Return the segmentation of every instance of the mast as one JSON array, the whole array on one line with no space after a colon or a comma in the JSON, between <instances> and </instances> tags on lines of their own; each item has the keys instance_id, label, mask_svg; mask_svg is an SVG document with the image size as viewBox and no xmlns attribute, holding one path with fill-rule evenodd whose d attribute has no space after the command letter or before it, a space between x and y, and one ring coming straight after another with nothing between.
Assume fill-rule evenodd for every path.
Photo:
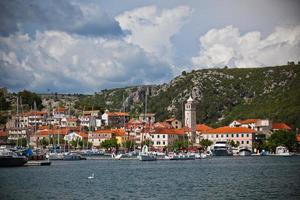
<instances>
[{"instance_id":1,"label":"mast","mask_svg":"<svg viewBox=\"0 0 300 200\"><path fill-rule=\"evenodd\" d=\"M19 106L18 108L19 104L19 98L17 95L17 145L18 147L19 133Z\"/></svg>"}]
</instances>

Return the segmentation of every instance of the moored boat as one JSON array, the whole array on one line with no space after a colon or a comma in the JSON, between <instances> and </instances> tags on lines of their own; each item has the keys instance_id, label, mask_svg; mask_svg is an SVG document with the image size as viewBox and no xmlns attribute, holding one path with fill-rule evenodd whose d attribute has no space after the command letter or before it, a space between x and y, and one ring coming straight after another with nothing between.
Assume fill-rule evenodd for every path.
<instances>
[{"instance_id":1,"label":"moored boat","mask_svg":"<svg viewBox=\"0 0 300 200\"><path fill-rule=\"evenodd\" d=\"M216 142L213 148L212 152L213 156L232 156L233 154L231 147L226 141L219 141L217 142Z\"/></svg>"},{"instance_id":2,"label":"moored boat","mask_svg":"<svg viewBox=\"0 0 300 200\"><path fill-rule=\"evenodd\" d=\"M275 151L276 154L274 155L281 156L291 156L290 152L289 151L286 147L282 146L278 146L277 148L276 146L276 153Z\"/></svg>"},{"instance_id":3,"label":"moored boat","mask_svg":"<svg viewBox=\"0 0 300 200\"><path fill-rule=\"evenodd\" d=\"M21 156L7 149L1 149L0 152L0 167L12 167L23 166L28 160L25 156Z\"/></svg>"},{"instance_id":4,"label":"moored boat","mask_svg":"<svg viewBox=\"0 0 300 200\"><path fill-rule=\"evenodd\" d=\"M142 153L141 151L139 155L138 154L138 159L141 161L156 161L157 159L156 155L148 151L148 146L146 145L144 145L142 149Z\"/></svg>"}]
</instances>

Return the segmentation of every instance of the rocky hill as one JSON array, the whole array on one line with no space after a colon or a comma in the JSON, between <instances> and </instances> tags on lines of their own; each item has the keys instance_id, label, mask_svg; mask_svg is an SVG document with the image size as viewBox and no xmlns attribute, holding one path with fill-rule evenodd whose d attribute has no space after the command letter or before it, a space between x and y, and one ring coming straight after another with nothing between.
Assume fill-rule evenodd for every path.
<instances>
[{"instance_id":1,"label":"rocky hill","mask_svg":"<svg viewBox=\"0 0 300 200\"><path fill-rule=\"evenodd\" d=\"M268 118L277 121L282 121L290 124L293 128L300 127L300 66L292 64L284 66L257 68L236 68L210 69L194 70L190 72L184 72L169 83L160 85L137 86L107 90L104 90L91 96L82 96L74 106L78 109L94 109L125 110L131 112L131 114L139 113L144 111L145 94L148 92L148 103L147 107L148 111L157 113L157 119L162 120L174 116L181 120L182 116L182 106L190 95L197 101L197 122L204 123L214 126L225 124L234 119L259 118Z\"/></svg>"}]
</instances>

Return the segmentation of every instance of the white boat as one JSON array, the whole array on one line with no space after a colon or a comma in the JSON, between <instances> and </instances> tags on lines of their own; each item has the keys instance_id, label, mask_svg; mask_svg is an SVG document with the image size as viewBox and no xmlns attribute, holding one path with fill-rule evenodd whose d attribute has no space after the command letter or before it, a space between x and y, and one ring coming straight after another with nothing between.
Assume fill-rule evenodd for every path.
<instances>
[{"instance_id":1,"label":"white boat","mask_svg":"<svg viewBox=\"0 0 300 200\"><path fill-rule=\"evenodd\" d=\"M111 157L112 155L112 159L120 160L122 158L123 154L117 154L117 155L114 153L112 153Z\"/></svg>"},{"instance_id":2,"label":"white boat","mask_svg":"<svg viewBox=\"0 0 300 200\"><path fill-rule=\"evenodd\" d=\"M156 155L148 151L148 146L146 145L144 145L142 149L142 153L141 151L139 155L138 154L138 159L141 161L156 161L157 159Z\"/></svg>"},{"instance_id":3,"label":"white boat","mask_svg":"<svg viewBox=\"0 0 300 200\"><path fill-rule=\"evenodd\" d=\"M63 153L50 153L46 155L46 159L47 158L50 160L63 160Z\"/></svg>"},{"instance_id":4,"label":"white boat","mask_svg":"<svg viewBox=\"0 0 300 200\"><path fill-rule=\"evenodd\" d=\"M290 152L289 151L286 147L282 146L278 146L277 148L276 146L276 155L281 156L291 156Z\"/></svg>"},{"instance_id":5,"label":"white boat","mask_svg":"<svg viewBox=\"0 0 300 200\"><path fill-rule=\"evenodd\" d=\"M246 147L242 147L240 148L239 149L239 155L242 156L251 156L251 152L252 154L251 150Z\"/></svg>"},{"instance_id":6,"label":"white boat","mask_svg":"<svg viewBox=\"0 0 300 200\"><path fill-rule=\"evenodd\" d=\"M172 160L195 160L196 158L195 154L191 154L187 153L187 154L182 153L178 154L174 153L169 153L165 158L165 159Z\"/></svg>"},{"instance_id":7,"label":"white boat","mask_svg":"<svg viewBox=\"0 0 300 200\"><path fill-rule=\"evenodd\" d=\"M225 141L219 141L217 142L216 142L213 148L212 152L213 156L232 156L233 154L231 146Z\"/></svg>"}]
</instances>

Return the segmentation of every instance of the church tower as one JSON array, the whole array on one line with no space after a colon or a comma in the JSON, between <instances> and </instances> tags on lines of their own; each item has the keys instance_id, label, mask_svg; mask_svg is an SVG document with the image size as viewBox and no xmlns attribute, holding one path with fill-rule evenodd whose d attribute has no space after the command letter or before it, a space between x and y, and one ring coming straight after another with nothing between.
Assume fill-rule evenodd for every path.
<instances>
[{"instance_id":1,"label":"church tower","mask_svg":"<svg viewBox=\"0 0 300 200\"><path fill-rule=\"evenodd\" d=\"M189 100L188 98L186 105L185 103L185 126L191 128L193 132L194 130L195 132L196 126L196 105L194 100L190 97L189 96Z\"/></svg>"}]
</instances>

